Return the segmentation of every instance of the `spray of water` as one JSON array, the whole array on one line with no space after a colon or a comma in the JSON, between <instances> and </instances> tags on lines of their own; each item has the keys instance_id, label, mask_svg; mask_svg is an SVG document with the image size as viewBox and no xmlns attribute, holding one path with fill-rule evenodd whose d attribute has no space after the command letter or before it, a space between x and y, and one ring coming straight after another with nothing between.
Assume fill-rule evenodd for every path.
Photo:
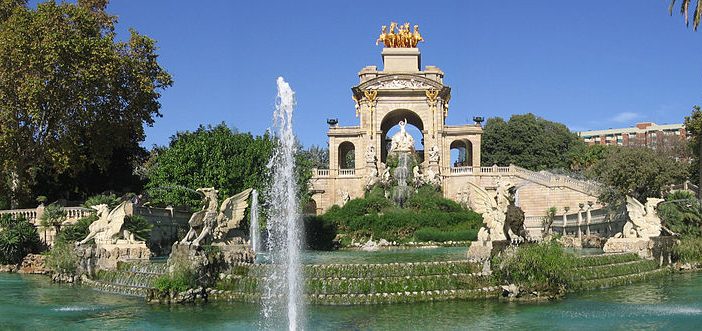
<instances>
[{"instance_id":1,"label":"spray of water","mask_svg":"<svg viewBox=\"0 0 702 331\"><path fill-rule=\"evenodd\" d=\"M253 190L251 197L250 224L250 240L251 248L254 253L258 253L260 250L260 233L258 216L258 194L257 190Z\"/></svg>"},{"instance_id":2,"label":"spray of water","mask_svg":"<svg viewBox=\"0 0 702 331\"><path fill-rule=\"evenodd\" d=\"M297 198L297 188L295 172L294 149L295 139L292 128L292 120L294 101L294 92L281 76L277 80L278 94L274 116L274 132L277 142L270 164L272 179L272 184L268 200L270 205L269 217L267 222L268 240L268 248L273 266L267 278L262 298L263 307L262 309L264 328L269 329L280 329L285 327L286 321L288 330L294 330L303 329L299 321L303 311L301 265L300 261L301 239L301 220Z\"/></svg>"}]
</instances>

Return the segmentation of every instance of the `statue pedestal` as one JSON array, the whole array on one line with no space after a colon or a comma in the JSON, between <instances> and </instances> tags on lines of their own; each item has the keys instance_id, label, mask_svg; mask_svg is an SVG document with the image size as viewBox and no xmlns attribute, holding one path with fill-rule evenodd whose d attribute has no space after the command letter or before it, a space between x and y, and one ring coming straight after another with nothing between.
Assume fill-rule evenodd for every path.
<instances>
[{"instance_id":1,"label":"statue pedestal","mask_svg":"<svg viewBox=\"0 0 702 331\"><path fill-rule=\"evenodd\" d=\"M484 261L490 259L493 246L491 241L482 242L480 241L472 241L467 253L467 258L472 261L478 261L476 262Z\"/></svg>"},{"instance_id":2,"label":"statue pedestal","mask_svg":"<svg viewBox=\"0 0 702 331\"><path fill-rule=\"evenodd\" d=\"M602 249L606 253L636 253L642 258L648 258L652 257L651 250L653 247L653 242L648 238L609 238Z\"/></svg>"}]
</instances>

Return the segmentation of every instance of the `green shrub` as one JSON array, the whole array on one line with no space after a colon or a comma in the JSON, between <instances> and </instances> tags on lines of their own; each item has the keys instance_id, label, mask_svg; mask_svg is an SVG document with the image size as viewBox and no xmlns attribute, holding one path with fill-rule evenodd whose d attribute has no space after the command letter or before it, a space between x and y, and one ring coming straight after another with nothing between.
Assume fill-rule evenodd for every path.
<instances>
[{"instance_id":1,"label":"green shrub","mask_svg":"<svg viewBox=\"0 0 702 331\"><path fill-rule=\"evenodd\" d=\"M427 227L429 228L422 228L416 231L414 235L415 239L420 242L424 242L431 241L435 242L458 241L473 241L477 239L477 229L472 229L452 231L444 231L434 228Z\"/></svg>"},{"instance_id":2,"label":"green shrub","mask_svg":"<svg viewBox=\"0 0 702 331\"><path fill-rule=\"evenodd\" d=\"M121 203L120 199L116 195L112 194L107 195L101 194L99 195L95 195L88 198L86 200L82 205L86 208L91 208L92 206L96 206L102 204L107 204L110 210L116 207Z\"/></svg>"},{"instance_id":3,"label":"green shrub","mask_svg":"<svg viewBox=\"0 0 702 331\"><path fill-rule=\"evenodd\" d=\"M46 228L53 227L56 231L56 233L60 232L61 227L63 223L66 219L66 213L62 206L52 203L44 208L43 213L40 218L40 222L41 226Z\"/></svg>"},{"instance_id":4,"label":"green shrub","mask_svg":"<svg viewBox=\"0 0 702 331\"><path fill-rule=\"evenodd\" d=\"M308 248L315 250L333 250L335 248L334 240L337 234L337 229L335 224L321 217L313 216L304 217L305 237L305 241Z\"/></svg>"},{"instance_id":5,"label":"green shrub","mask_svg":"<svg viewBox=\"0 0 702 331\"><path fill-rule=\"evenodd\" d=\"M675 191L665 197L669 203L659 204L658 213L664 223L670 230L683 236L687 236L698 237L702 236L702 206L692 193L684 191Z\"/></svg>"},{"instance_id":6,"label":"green shrub","mask_svg":"<svg viewBox=\"0 0 702 331\"><path fill-rule=\"evenodd\" d=\"M154 286L159 292L163 293L176 292L176 293L185 291L189 289L197 286L197 275L195 271L190 268L186 261L174 261L173 269L170 273L160 276L154 280Z\"/></svg>"},{"instance_id":7,"label":"green shrub","mask_svg":"<svg viewBox=\"0 0 702 331\"><path fill-rule=\"evenodd\" d=\"M12 219L11 215L0 215L0 264L15 264L20 263L25 256L30 253L37 253L41 247L41 244L39 236L35 227L23 218Z\"/></svg>"},{"instance_id":8,"label":"green shrub","mask_svg":"<svg viewBox=\"0 0 702 331\"><path fill-rule=\"evenodd\" d=\"M142 216L138 215L132 215L130 216L126 216L124 220L124 228L133 234L137 239L149 242L151 236L151 232L154 224L152 224Z\"/></svg>"},{"instance_id":9,"label":"green shrub","mask_svg":"<svg viewBox=\"0 0 702 331\"><path fill-rule=\"evenodd\" d=\"M74 224L65 226L60 230L55 239L55 242L61 242L72 243L83 240L89 233L89 226L99 218L95 215L91 215L80 219Z\"/></svg>"},{"instance_id":10,"label":"green shrub","mask_svg":"<svg viewBox=\"0 0 702 331\"><path fill-rule=\"evenodd\" d=\"M698 237L682 237L679 242L673 246L673 252L675 260L687 263L702 263L702 238Z\"/></svg>"},{"instance_id":11,"label":"green shrub","mask_svg":"<svg viewBox=\"0 0 702 331\"><path fill-rule=\"evenodd\" d=\"M50 269L57 273L74 274L78 265L78 258L75 252L74 246L72 242L61 241L57 241L50 250L47 256L47 264Z\"/></svg>"},{"instance_id":12,"label":"green shrub","mask_svg":"<svg viewBox=\"0 0 702 331\"><path fill-rule=\"evenodd\" d=\"M492 262L496 276L508 283L514 283L532 289L561 289L568 285L571 278L569 272L575 264L575 256L571 254L565 253L560 245L554 241L550 241L537 244L525 245L518 247L513 253L503 252L502 256L495 257Z\"/></svg>"}]
</instances>

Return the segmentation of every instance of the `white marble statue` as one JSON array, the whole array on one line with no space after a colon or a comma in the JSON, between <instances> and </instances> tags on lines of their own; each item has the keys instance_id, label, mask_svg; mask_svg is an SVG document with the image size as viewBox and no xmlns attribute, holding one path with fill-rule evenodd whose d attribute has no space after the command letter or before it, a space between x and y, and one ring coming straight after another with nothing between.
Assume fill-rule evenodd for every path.
<instances>
[{"instance_id":1,"label":"white marble statue","mask_svg":"<svg viewBox=\"0 0 702 331\"><path fill-rule=\"evenodd\" d=\"M118 240L122 240L127 244L144 244L144 241L137 241L132 233L123 228L124 224L124 220L127 214L126 207L129 202L125 201L110 211L108 206L103 204L90 207L97 210L98 219L89 225L89 234L82 240L76 243L77 246L82 245L93 239L98 246L109 244L116 244Z\"/></svg>"},{"instance_id":2,"label":"white marble statue","mask_svg":"<svg viewBox=\"0 0 702 331\"><path fill-rule=\"evenodd\" d=\"M218 204L218 191L213 188L201 188L196 191L202 194L204 205L201 211L194 213L189 220L190 229L183 240L179 242L180 245L199 246L206 240L211 239L218 243L227 244L230 238L227 235L230 230L239 228L241 221L244 217L244 212L248 205L248 198L252 190L251 188L245 190L235 195L224 200L220 207Z\"/></svg>"},{"instance_id":3,"label":"white marble statue","mask_svg":"<svg viewBox=\"0 0 702 331\"><path fill-rule=\"evenodd\" d=\"M384 186L385 185L389 185L390 181L390 170L388 166L381 162L380 162L381 174L381 179L380 179Z\"/></svg>"},{"instance_id":4,"label":"white marble statue","mask_svg":"<svg viewBox=\"0 0 702 331\"><path fill-rule=\"evenodd\" d=\"M390 152L397 151L412 151L414 148L414 140L412 136L407 133L405 129L406 123L406 119L398 123L400 127L400 131L394 135L391 139L391 143Z\"/></svg>"},{"instance_id":5,"label":"white marble statue","mask_svg":"<svg viewBox=\"0 0 702 331\"><path fill-rule=\"evenodd\" d=\"M424 181L427 183L437 187L441 186L442 180L440 174L436 172L431 168L430 168L426 171L426 175L424 177Z\"/></svg>"},{"instance_id":6,"label":"white marble statue","mask_svg":"<svg viewBox=\"0 0 702 331\"><path fill-rule=\"evenodd\" d=\"M379 174L377 169L375 166L370 168L370 172L367 179L366 186L366 190L369 190L376 184L380 181Z\"/></svg>"},{"instance_id":7,"label":"white marble statue","mask_svg":"<svg viewBox=\"0 0 702 331\"><path fill-rule=\"evenodd\" d=\"M439 150L437 146L435 145L433 145L429 151L429 161L432 163L438 163L439 161L440 156L439 155Z\"/></svg>"},{"instance_id":8,"label":"white marble statue","mask_svg":"<svg viewBox=\"0 0 702 331\"><path fill-rule=\"evenodd\" d=\"M423 185L425 182L423 176L420 172L419 170L419 166L415 165L413 168L413 183L415 187L419 187Z\"/></svg>"},{"instance_id":9,"label":"white marble statue","mask_svg":"<svg viewBox=\"0 0 702 331\"><path fill-rule=\"evenodd\" d=\"M486 230L491 240L506 240L506 236L504 232L507 209L509 205L509 188L513 186L509 182L498 180L496 192L491 194L478 185L468 182L472 189L470 203L470 207L477 212L482 214Z\"/></svg>"},{"instance_id":10,"label":"white marble statue","mask_svg":"<svg viewBox=\"0 0 702 331\"><path fill-rule=\"evenodd\" d=\"M657 212L657 205L665 200L656 198L647 198L645 205L634 198L627 196L627 204L626 206L629 218L629 221L625 224L622 232L615 235L615 237L632 238L649 238L659 236L662 228L661 220Z\"/></svg>"},{"instance_id":11,"label":"white marble statue","mask_svg":"<svg viewBox=\"0 0 702 331\"><path fill-rule=\"evenodd\" d=\"M366 152L366 162L369 163L373 163L373 165L376 161L376 155L374 146L370 145L369 145Z\"/></svg>"},{"instance_id":12,"label":"white marble statue","mask_svg":"<svg viewBox=\"0 0 702 331\"><path fill-rule=\"evenodd\" d=\"M338 192L341 199L341 206L343 207L347 202L351 200L350 195L348 191L344 191L340 190Z\"/></svg>"}]
</instances>

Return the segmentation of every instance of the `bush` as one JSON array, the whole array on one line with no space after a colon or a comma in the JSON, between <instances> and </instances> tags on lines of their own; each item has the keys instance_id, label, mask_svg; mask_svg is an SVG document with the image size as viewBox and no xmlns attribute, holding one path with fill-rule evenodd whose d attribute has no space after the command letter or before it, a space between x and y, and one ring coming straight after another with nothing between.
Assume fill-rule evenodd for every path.
<instances>
[{"instance_id":1,"label":"bush","mask_svg":"<svg viewBox=\"0 0 702 331\"><path fill-rule=\"evenodd\" d=\"M78 258L75 252L74 246L72 242L62 241L56 241L47 256L47 264L50 269L57 273L68 274L74 274L78 265Z\"/></svg>"},{"instance_id":2,"label":"bush","mask_svg":"<svg viewBox=\"0 0 702 331\"><path fill-rule=\"evenodd\" d=\"M509 283L513 283L531 289L549 289L554 290L561 289L568 285L570 280L569 271L575 266L576 260L575 256L571 254L565 253L560 245L554 241L546 241L538 244L524 245L519 247L511 254L504 252L502 256L494 257L492 263L497 277Z\"/></svg>"},{"instance_id":3,"label":"bush","mask_svg":"<svg viewBox=\"0 0 702 331\"><path fill-rule=\"evenodd\" d=\"M666 198L667 201L675 201L675 202L660 204L658 208L658 213L664 223L670 230L683 236L687 236L698 237L702 236L702 206L691 192L681 191L676 191L669 194Z\"/></svg>"},{"instance_id":4,"label":"bush","mask_svg":"<svg viewBox=\"0 0 702 331\"><path fill-rule=\"evenodd\" d=\"M314 216L304 217L305 236L307 248L315 250L332 250L336 248L334 242L334 240L337 234L337 229L335 224L320 217Z\"/></svg>"},{"instance_id":5,"label":"bush","mask_svg":"<svg viewBox=\"0 0 702 331\"><path fill-rule=\"evenodd\" d=\"M154 282L154 287L161 293L177 292L176 293L182 292L197 286L197 275L194 270L191 269L185 261L180 261L176 260L173 265L173 269L170 273L157 277Z\"/></svg>"},{"instance_id":6,"label":"bush","mask_svg":"<svg viewBox=\"0 0 702 331\"><path fill-rule=\"evenodd\" d=\"M20 263L25 256L30 253L35 253L39 251L41 244L39 236L35 227L23 218L12 219L11 215L0 215L0 264L15 264Z\"/></svg>"},{"instance_id":7,"label":"bush","mask_svg":"<svg viewBox=\"0 0 702 331\"><path fill-rule=\"evenodd\" d=\"M108 195L101 194L99 195L95 195L88 198L86 200L82 205L86 208L91 208L92 206L96 206L102 204L107 204L110 210L116 207L121 203L120 199L116 195L112 194Z\"/></svg>"},{"instance_id":8,"label":"bush","mask_svg":"<svg viewBox=\"0 0 702 331\"><path fill-rule=\"evenodd\" d=\"M53 203L45 207L44 211L40 218L40 222L41 226L46 228L53 227L57 233L59 232L63 223L66 219L66 213L62 206Z\"/></svg>"},{"instance_id":9,"label":"bush","mask_svg":"<svg viewBox=\"0 0 702 331\"><path fill-rule=\"evenodd\" d=\"M435 242L438 238L455 238L444 240L458 240L456 238L472 238L471 231L477 232L482 223L482 217L473 211L466 209L456 202L442 197L441 193L430 186L419 187L417 192L405 204L406 208L398 208L384 196L382 188L376 187L366 194L365 198L354 199L348 202L342 207L334 206L325 214L318 218L325 222L329 222L335 226L337 231L348 235L353 239L364 240L372 236L376 238L383 238L390 241L407 241L416 236L415 232L419 229L426 228L431 228L435 230L427 230L419 236L426 235L430 231L434 234L441 232L445 233L433 237Z\"/></svg>"},{"instance_id":10,"label":"bush","mask_svg":"<svg viewBox=\"0 0 702 331\"><path fill-rule=\"evenodd\" d=\"M124 220L124 224L123 228L127 230L133 234L137 239L142 240L148 242L150 239L153 226L151 223L142 216L138 215L132 215L130 216L126 216Z\"/></svg>"},{"instance_id":11,"label":"bush","mask_svg":"<svg viewBox=\"0 0 702 331\"><path fill-rule=\"evenodd\" d=\"M99 218L95 215L91 215L86 217L79 219L75 224L64 226L55 238L55 242L75 243L75 242L83 240L89 233L89 226Z\"/></svg>"},{"instance_id":12,"label":"bush","mask_svg":"<svg viewBox=\"0 0 702 331\"><path fill-rule=\"evenodd\" d=\"M678 244L674 245L673 250L674 258L679 261L687 263L702 263L702 238L698 237L683 237Z\"/></svg>"},{"instance_id":13,"label":"bush","mask_svg":"<svg viewBox=\"0 0 702 331\"><path fill-rule=\"evenodd\" d=\"M431 241L435 242L458 241L473 241L477 239L477 234L478 230L474 229L451 231L442 231L438 229L434 228L421 228L415 232L414 236L416 240L422 242Z\"/></svg>"}]
</instances>

